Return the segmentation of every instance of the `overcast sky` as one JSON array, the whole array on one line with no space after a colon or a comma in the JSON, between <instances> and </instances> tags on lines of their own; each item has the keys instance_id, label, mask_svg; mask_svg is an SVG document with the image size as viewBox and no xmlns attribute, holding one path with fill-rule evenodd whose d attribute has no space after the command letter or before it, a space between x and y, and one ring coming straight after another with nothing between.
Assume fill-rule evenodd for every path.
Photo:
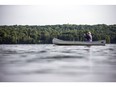
<instances>
[{"instance_id":1,"label":"overcast sky","mask_svg":"<svg viewBox=\"0 0 116 87\"><path fill-rule=\"evenodd\" d=\"M5 5L1 5L0 8L0 25L16 25L14 24L21 25L46 25L63 24L68 24L66 23L73 24L116 24L116 6L114 5L27 5L29 6L23 5Z\"/></svg>"}]
</instances>

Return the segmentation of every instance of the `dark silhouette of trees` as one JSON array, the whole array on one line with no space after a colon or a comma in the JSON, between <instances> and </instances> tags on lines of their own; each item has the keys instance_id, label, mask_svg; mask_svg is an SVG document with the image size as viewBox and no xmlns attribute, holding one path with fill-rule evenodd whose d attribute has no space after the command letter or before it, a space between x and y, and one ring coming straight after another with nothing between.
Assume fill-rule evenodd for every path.
<instances>
[{"instance_id":1,"label":"dark silhouette of trees","mask_svg":"<svg viewBox=\"0 0 116 87\"><path fill-rule=\"evenodd\" d=\"M106 40L107 43L116 43L116 26L115 24L113 25L97 24L99 25L80 25L68 24L65 24L61 25L49 25L41 26L33 25L35 26L23 25L15 25L9 26L3 25L5 26L0 26L0 44L48 44L52 43L52 39L55 37L63 40L78 41L84 41L84 39L83 34L87 31L91 31L93 37L93 41L102 40Z\"/></svg>"}]
</instances>

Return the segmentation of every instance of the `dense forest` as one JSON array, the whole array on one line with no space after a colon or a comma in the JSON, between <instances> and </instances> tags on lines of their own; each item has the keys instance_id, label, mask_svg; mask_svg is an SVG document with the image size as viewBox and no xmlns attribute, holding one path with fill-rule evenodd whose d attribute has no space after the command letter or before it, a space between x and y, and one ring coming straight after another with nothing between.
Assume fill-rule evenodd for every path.
<instances>
[{"instance_id":1,"label":"dense forest","mask_svg":"<svg viewBox=\"0 0 116 87\"><path fill-rule=\"evenodd\" d=\"M56 37L63 40L71 40L80 41L84 41L84 39L83 34L87 31L91 31L93 37L93 41L102 40L106 40L107 43L116 43L116 26L115 24L113 25L97 24L99 25L82 25L68 24L64 24L62 25L50 25L40 26L32 25L34 26L24 25L16 25L8 26L4 25L0 26L0 44L48 44L52 43L52 39L55 37Z\"/></svg>"}]
</instances>

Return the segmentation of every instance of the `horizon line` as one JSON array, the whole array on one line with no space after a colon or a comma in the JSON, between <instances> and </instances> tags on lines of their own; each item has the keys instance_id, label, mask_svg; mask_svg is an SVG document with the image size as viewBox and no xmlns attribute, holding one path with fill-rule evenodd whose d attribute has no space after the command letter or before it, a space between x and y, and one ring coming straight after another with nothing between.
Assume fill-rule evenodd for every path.
<instances>
[{"instance_id":1,"label":"horizon line","mask_svg":"<svg viewBox=\"0 0 116 87\"><path fill-rule=\"evenodd\" d=\"M93 24L73 24L68 23L64 24L44 24L46 25L42 24L41 25L35 24L7 24L9 25L5 24L7 25L3 24L0 24L0 26L17 26L15 25L20 26L47 26L51 25L49 26L56 25L116 25L116 24L107 24L103 23Z\"/></svg>"}]
</instances>

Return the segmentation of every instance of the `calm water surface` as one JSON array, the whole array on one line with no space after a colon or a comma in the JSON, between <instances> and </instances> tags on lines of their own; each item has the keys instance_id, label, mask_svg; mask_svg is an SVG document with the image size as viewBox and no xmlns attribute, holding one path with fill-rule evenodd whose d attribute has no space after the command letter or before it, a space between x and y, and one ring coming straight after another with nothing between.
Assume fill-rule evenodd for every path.
<instances>
[{"instance_id":1,"label":"calm water surface","mask_svg":"<svg viewBox=\"0 0 116 87\"><path fill-rule=\"evenodd\" d=\"M116 81L116 44L108 44L105 46L93 46L89 47L85 46L58 46L51 44L46 44L44 45L0 45L0 79L1 83L3 81L31 81L33 82L38 81L42 82L43 81L50 81L55 82L53 81L63 82L61 81L70 82L78 82L82 81L87 82L91 81L100 82L112 82Z\"/></svg>"}]
</instances>

